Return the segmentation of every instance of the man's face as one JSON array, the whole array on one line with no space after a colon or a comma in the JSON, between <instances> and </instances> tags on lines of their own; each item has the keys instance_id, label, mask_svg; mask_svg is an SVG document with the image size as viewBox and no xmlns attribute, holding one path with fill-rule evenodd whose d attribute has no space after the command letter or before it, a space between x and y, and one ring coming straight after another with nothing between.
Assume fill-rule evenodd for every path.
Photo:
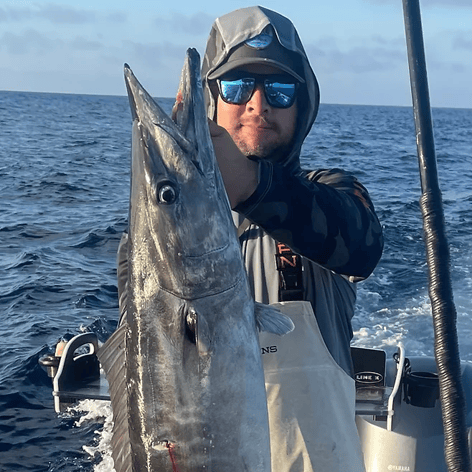
<instances>
[{"instance_id":1,"label":"man's face","mask_svg":"<svg viewBox=\"0 0 472 472\"><path fill-rule=\"evenodd\" d=\"M257 84L253 94L248 102L240 105L226 103L218 94L216 118L217 124L225 128L243 154L263 158L270 156L275 160L282 157L288 153L295 132L297 119L297 101L288 109L270 107L266 100L262 84ZM263 65L248 65L235 70L267 76L281 74L280 70L274 67Z\"/></svg>"}]
</instances>

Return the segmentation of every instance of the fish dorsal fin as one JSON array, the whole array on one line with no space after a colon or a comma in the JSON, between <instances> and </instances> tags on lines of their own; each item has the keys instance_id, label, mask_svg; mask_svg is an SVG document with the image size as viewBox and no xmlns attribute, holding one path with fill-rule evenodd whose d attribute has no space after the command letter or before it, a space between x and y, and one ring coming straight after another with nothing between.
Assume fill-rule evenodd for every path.
<instances>
[{"instance_id":1,"label":"fish dorsal fin","mask_svg":"<svg viewBox=\"0 0 472 472\"><path fill-rule=\"evenodd\" d=\"M276 334L281 336L293 331L294 325L291 319L276 308L268 305L255 302L255 313L256 323L259 330Z\"/></svg>"}]
</instances>

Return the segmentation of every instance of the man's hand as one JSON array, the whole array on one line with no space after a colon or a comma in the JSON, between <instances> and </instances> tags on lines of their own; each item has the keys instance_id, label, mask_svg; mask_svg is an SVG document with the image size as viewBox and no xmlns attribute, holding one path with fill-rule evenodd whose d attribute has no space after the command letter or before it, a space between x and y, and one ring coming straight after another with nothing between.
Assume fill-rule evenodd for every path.
<instances>
[{"instance_id":1,"label":"man's hand","mask_svg":"<svg viewBox=\"0 0 472 472\"><path fill-rule=\"evenodd\" d=\"M258 163L246 157L238 148L227 131L222 127L218 126L214 121L208 119L210 133L213 143L215 153L232 209L240 203L248 199L256 189L258 182Z\"/></svg>"}]
</instances>

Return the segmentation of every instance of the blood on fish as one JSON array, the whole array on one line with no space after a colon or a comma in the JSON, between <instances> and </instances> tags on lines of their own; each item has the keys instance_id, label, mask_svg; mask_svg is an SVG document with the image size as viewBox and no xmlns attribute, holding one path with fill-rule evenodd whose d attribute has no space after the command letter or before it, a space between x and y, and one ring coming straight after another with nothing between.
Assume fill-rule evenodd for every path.
<instances>
[{"instance_id":1,"label":"blood on fish","mask_svg":"<svg viewBox=\"0 0 472 472\"><path fill-rule=\"evenodd\" d=\"M174 449L175 451L175 444L168 442L167 441L166 446L169 452L169 455L172 465L173 472L180 472L176 462L175 454Z\"/></svg>"}]
</instances>

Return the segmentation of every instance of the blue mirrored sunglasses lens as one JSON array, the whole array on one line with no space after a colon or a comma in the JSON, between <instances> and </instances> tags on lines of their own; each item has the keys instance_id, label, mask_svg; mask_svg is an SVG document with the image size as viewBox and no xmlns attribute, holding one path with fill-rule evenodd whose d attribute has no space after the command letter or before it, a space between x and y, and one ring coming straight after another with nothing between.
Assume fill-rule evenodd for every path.
<instances>
[{"instance_id":1,"label":"blue mirrored sunglasses lens","mask_svg":"<svg viewBox=\"0 0 472 472\"><path fill-rule=\"evenodd\" d=\"M293 105L295 99L296 89L296 84L292 83L271 82L267 80L265 82L265 88L266 98L269 104L274 107L283 108L287 108Z\"/></svg>"},{"instance_id":2,"label":"blue mirrored sunglasses lens","mask_svg":"<svg viewBox=\"0 0 472 472\"><path fill-rule=\"evenodd\" d=\"M248 102L251 97L255 87L256 82L256 78L243 78L232 80L219 80L220 93L224 101L233 104L243 104ZM266 79L264 82L264 87L266 99L270 106L278 108L288 108L292 106L295 100L297 87L296 83L287 83Z\"/></svg>"},{"instance_id":3,"label":"blue mirrored sunglasses lens","mask_svg":"<svg viewBox=\"0 0 472 472\"><path fill-rule=\"evenodd\" d=\"M247 102L250 98L254 89L255 83L255 79L240 79L231 81L227 80L220 80L220 90L223 100L230 103L235 104L242 104Z\"/></svg>"}]
</instances>

